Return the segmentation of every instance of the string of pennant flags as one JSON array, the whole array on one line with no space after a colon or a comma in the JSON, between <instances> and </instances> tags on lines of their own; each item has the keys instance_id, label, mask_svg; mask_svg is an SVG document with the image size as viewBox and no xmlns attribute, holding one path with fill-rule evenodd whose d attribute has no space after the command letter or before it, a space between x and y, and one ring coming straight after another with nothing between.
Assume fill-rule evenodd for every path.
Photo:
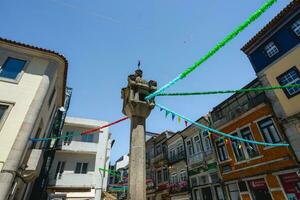
<instances>
[{"instance_id":1,"label":"string of pennant flags","mask_svg":"<svg viewBox=\"0 0 300 200\"><path fill-rule=\"evenodd\" d=\"M200 66L206 61L213 56L221 49L232 40L247 27L253 22L258 19L261 15L273 5L278 1L276 0L268 0L258 9L252 14L241 24L237 27L230 33L221 41L215 45L212 49L203 56L191 66L186 69L175 78L154 92L148 95L148 96L144 99L149 100L162 93L173 85L179 81L183 79L195 70Z\"/></svg>"},{"instance_id":2,"label":"string of pennant flags","mask_svg":"<svg viewBox=\"0 0 300 200\"><path fill-rule=\"evenodd\" d=\"M160 108L161 111L165 111L166 115L165 113L166 118L170 113L173 117L172 117L174 120L175 116L177 116L179 120L183 119L185 122L185 124L190 123L195 125L201 128L202 129L209 131L212 133L222 136L224 137L218 139L224 139L226 138L233 139L233 141L237 140L238 141L244 142L252 144L268 146L284 146L286 147L290 145L286 143L270 143L252 140L250 140L239 137L229 134L225 133L210 127L200 123L192 120L166 107L156 103L155 105ZM241 147L240 145L239 143L239 147Z\"/></svg>"},{"instance_id":3,"label":"string of pennant flags","mask_svg":"<svg viewBox=\"0 0 300 200\"><path fill-rule=\"evenodd\" d=\"M76 132L72 134L59 136L55 137L39 138L31 138L29 139L33 142L46 141L58 139L63 139L70 138L78 136L81 136L89 134L93 134L100 130L111 126L119 123L123 121L128 119L128 117L123 117L113 122L106 124L102 126L99 126L95 128L90 129L80 132Z\"/></svg>"}]
</instances>

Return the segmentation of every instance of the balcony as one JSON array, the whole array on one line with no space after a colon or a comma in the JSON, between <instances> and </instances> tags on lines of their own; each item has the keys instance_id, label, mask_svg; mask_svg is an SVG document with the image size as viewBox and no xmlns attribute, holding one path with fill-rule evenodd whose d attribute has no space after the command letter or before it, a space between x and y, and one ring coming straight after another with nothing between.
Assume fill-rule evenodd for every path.
<instances>
[{"instance_id":1,"label":"balcony","mask_svg":"<svg viewBox=\"0 0 300 200\"><path fill-rule=\"evenodd\" d=\"M188 157L188 165L191 166L199 164L203 162L204 162L204 157L205 153L204 152L200 152L198 153L191 155L193 156Z\"/></svg>"},{"instance_id":2,"label":"balcony","mask_svg":"<svg viewBox=\"0 0 300 200\"><path fill-rule=\"evenodd\" d=\"M175 155L169 155L169 159L168 160L169 164L173 164L182 160L185 160L186 156L185 151L180 151L182 152L179 152Z\"/></svg>"},{"instance_id":3,"label":"balcony","mask_svg":"<svg viewBox=\"0 0 300 200\"><path fill-rule=\"evenodd\" d=\"M212 113L212 120L214 124L215 127L219 127L231 121L236 118L237 118L248 111L263 103L268 103L267 97L266 97L264 93L259 93L255 95L257 96L251 97L245 96L245 94L243 95L237 96L235 100L230 98L217 108L214 109Z\"/></svg>"},{"instance_id":4,"label":"balcony","mask_svg":"<svg viewBox=\"0 0 300 200\"><path fill-rule=\"evenodd\" d=\"M64 173L60 175L58 174L56 178L54 178L54 174L50 174L50 178L51 177L49 181L49 186L62 187L92 187L96 184L95 183L94 173L92 172L85 174L77 174L69 172L64 172Z\"/></svg>"},{"instance_id":5,"label":"balcony","mask_svg":"<svg viewBox=\"0 0 300 200\"><path fill-rule=\"evenodd\" d=\"M157 191L160 191L165 190L169 188L169 184L167 183L161 183L163 184L159 184L157 187Z\"/></svg>"},{"instance_id":6,"label":"balcony","mask_svg":"<svg viewBox=\"0 0 300 200\"><path fill-rule=\"evenodd\" d=\"M60 141L59 145L58 146L58 150L73 152L84 153L96 153L97 151L97 143L89 142L76 141L72 141L68 142Z\"/></svg>"},{"instance_id":7,"label":"balcony","mask_svg":"<svg viewBox=\"0 0 300 200\"><path fill-rule=\"evenodd\" d=\"M169 192L172 194L184 192L188 191L188 186L187 181L182 181L174 184L170 184L169 187Z\"/></svg>"},{"instance_id":8,"label":"balcony","mask_svg":"<svg viewBox=\"0 0 300 200\"><path fill-rule=\"evenodd\" d=\"M157 167L160 166L164 165L167 161L167 156L165 154L161 153L161 154L156 155L151 161L153 165Z\"/></svg>"}]
</instances>

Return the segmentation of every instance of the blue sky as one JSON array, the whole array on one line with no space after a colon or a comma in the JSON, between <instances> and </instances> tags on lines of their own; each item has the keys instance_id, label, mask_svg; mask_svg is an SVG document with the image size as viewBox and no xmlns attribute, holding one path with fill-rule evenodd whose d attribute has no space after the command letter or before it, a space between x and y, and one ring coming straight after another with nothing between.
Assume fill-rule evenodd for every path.
<instances>
[{"instance_id":1,"label":"blue sky","mask_svg":"<svg viewBox=\"0 0 300 200\"><path fill-rule=\"evenodd\" d=\"M132 73L136 69L137 61L141 60L142 68L146 79L155 79L160 86L166 83L192 64L208 51L227 34L248 17L253 12L263 4L264 0L152 0L103 1L99 0L2 0L0 4L0 13L1 23L0 36L6 38L57 51L65 55L69 62L68 85L73 88L73 93L69 115L111 121L117 120L123 116L122 111L121 88L126 86L128 74ZM168 90L168 92L189 91L202 91L240 88L255 78L255 74L247 58L239 49L283 8L291 1L279 0L276 4L235 39L188 77ZM212 108L229 96L227 95L212 95L214 96L180 97L156 97L157 102L191 118L196 119L209 112ZM110 129L116 142L112 152L112 162L127 153L129 148L129 120L114 126ZM175 120L165 119L164 114L154 109L147 121L147 131L160 132L167 130L177 131L184 128L184 124L178 124Z\"/></svg>"}]
</instances>

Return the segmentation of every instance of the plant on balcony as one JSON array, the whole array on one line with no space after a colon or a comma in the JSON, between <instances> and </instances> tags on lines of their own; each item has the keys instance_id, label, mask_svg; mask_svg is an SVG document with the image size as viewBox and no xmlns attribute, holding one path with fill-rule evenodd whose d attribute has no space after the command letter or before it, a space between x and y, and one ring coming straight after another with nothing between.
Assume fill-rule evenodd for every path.
<instances>
[{"instance_id":1,"label":"plant on balcony","mask_svg":"<svg viewBox=\"0 0 300 200\"><path fill-rule=\"evenodd\" d=\"M174 183L169 185L169 188L170 192L175 192L173 193L177 192L180 192L186 189L187 187L187 181L179 181L181 182Z\"/></svg>"}]
</instances>

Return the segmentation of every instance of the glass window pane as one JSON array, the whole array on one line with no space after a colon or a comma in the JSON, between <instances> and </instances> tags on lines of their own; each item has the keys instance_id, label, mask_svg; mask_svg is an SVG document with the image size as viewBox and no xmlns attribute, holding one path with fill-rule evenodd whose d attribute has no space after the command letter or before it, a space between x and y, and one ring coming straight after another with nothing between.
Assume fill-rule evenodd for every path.
<instances>
[{"instance_id":1,"label":"glass window pane","mask_svg":"<svg viewBox=\"0 0 300 200\"><path fill-rule=\"evenodd\" d=\"M13 79L15 79L18 75L23 69L25 65L26 61L18 59L8 57L7 59L2 67L1 69L0 67L0 76L3 77Z\"/></svg>"},{"instance_id":2,"label":"glass window pane","mask_svg":"<svg viewBox=\"0 0 300 200\"><path fill-rule=\"evenodd\" d=\"M81 173L84 174L86 174L87 173L88 163L83 163L82 165L82 169Z\"/></svg>"},{"instance_id":3,"label":"glass window pane","mask_svg":"<svg viewBox=\"0 0 300 200\"><path fill-rule=\"evenodd\" d=\"M81 167L82 163L76 163L75 173L80 173L81 171Z\"/></svg>"},{"instance_id":4,"label":"glass window pane","mask_svg":"<svg viewBox=\"0 0 300 200\"><path fill-rule=\"evenodd\" d=\"M265 46L265 50L268 56L271 57L277 54L279 51L275 44L273 43L275 42L271 42L269 43Z\"/></svg>"},{"instance_id":5,"label":"glass window pane","mask_svg":"<svg viewBox=\"0 0 300 200\"><path fill-rule=\"evenodd\" d=\"M8 106L6 105L0 105L0 121L3 117L5 112L8 108Z\"/></svg>"},{"instance_id":6,"label":"glass window pane","mask_svg":"<svg viewBox=\"0 0 300 200\"><path fill-rule=\"evenodd\" d=\"M297 21L293 23L292 28L296 35L299 36L300 36L300 19L297 20Z\"/></svg>"}]
</instances>

